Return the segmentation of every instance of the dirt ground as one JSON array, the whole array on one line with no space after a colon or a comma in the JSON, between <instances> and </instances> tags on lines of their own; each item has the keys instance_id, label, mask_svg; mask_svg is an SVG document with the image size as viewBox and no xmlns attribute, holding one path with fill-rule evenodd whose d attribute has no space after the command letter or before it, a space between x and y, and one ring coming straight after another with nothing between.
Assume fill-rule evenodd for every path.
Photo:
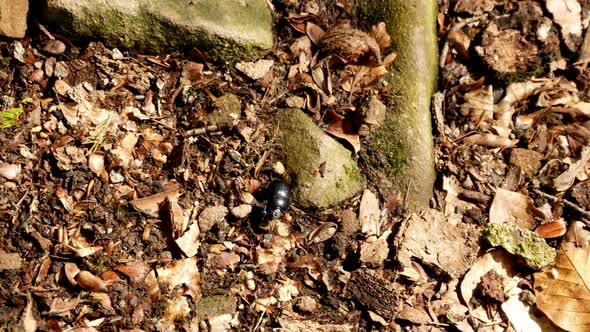
<instances>
[{"instance_id":1,"label":"dirt ground","mask_svg":"<svg viewBox=\"0 0 590 332\"><path fill-rule=\"evenodd\" d=\"M584 1L441 1L438 20L441 75L439 91L432 101L438 178L430 209L413 215L406 212L403 193L382 198L373 184L350 200L324 211L307 210L290 203L273 219L266 211L278 204L270 186L276 180L292 185L293 179L277 139L276 111L289 107L300 108L325 131L363 159L363 148L379 125L379 104L387 104L391 89L379 84L395 55L385 26L376 24L371 31L349 30L356 25L348 1L273 1L278 40L266 63L224 66L211 62L196 48L180 56L155 56L117 50L98 43L78 44L43 29L31 28L26 39L0 41L0 310L0 330L15 331L445 331L587 331L585 295L590 271L584 259L588 257L590 128L589 70L590 44L585 35L590 9Z\"/></svg>"}]
</instances>

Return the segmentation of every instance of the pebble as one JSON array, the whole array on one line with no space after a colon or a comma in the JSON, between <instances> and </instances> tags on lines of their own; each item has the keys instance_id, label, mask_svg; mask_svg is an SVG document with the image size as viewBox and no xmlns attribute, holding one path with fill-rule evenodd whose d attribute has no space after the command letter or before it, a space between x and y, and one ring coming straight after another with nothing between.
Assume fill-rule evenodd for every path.
<instances>
[{"instance_id":1,"label":"pebble","mask_svg":"<svg viewBox=\"0 0 590 332\"><path fill-rule=\"evenodd\" d=\"M238 219L242 219L246 217L250 214L252 210L252 206L247 204L242 204L231 209L231 215Z\"/></svg>"}]
</instances>

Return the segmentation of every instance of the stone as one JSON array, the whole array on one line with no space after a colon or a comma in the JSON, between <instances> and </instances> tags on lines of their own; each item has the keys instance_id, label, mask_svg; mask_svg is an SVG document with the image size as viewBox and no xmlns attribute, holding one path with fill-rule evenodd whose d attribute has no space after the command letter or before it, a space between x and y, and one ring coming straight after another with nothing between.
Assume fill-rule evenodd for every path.
<instances>
[{"instance_id":1,"label":"stone","mask_svg":"<svg viewBox=\"0 0 590 332\"><path fill-rule=\"evenodd\" d=\"M350 236L355 234L360 231L361 227L360 222L356 214L352 209L348 209L341 212L340 216L341 224L341 230L345 235Z\"/></svg>"},{"instance_id":2,"label":"stone","mask_svg":"<svg viewBox=\"0 0 590 332\"><path fill-rule=\"evenodd\" d=\"M302 207L323 209L337 204L352 197L361 190L365 182L357 164L350 151L325 133L302 111L298 109L286 109L278 111L275 118L278 136L284 155L285 166L292 172L295 182L293 193L294 202Z\"/></svg>"},{"instance_id":3,"label":"stone","mask_svg":"<svg viewBox=\"0 0 590 332\"><path fill-rule=\"evenodd\" d=\"M383 126L372 135L364 146L360 158L364 165L363 169L372 183L376 185L382 197L388 197L396 193L403 193L409 210L413 211L428 208L435 180L434 157L430 103L438 83L438 60L436 18L438 13L436 0L418 0L414 1L396 0L356 0L353 12L363 23L361 30L369 30L371 25L384 21L391 38L391 46L398 55L389 68L391 73L385 76L385 83L394 88L389 95L385 95L382 101L387 107Z\"/></svg>"},{"instance_id":4,"label":"stone","mask_svg":"<svg viewBox=\"0 0 590 332\"><path fill-rule=\"evenodd\" d=\"M5 270L14 270L21 269L22 267L22 260L19 254L17 253L0 253L0 271Z\"/></svg>"},{"instance_id":5,"label":"stone","mask_svg":"<svg viewBox=\"0 0 590 332\"><path fill-rule=\"evenodd\" d=\"M306 313L311 313L315 312L318 306L317 302L313 297L309 296L301 296L303 297L299 298L295 305L295 308L301 312Z\"/></svg>"},{"instance_id":6,"label":"stone","mask_svg":"<svg viewBox=\"0 0 590 332\"><path fill-rule=\"evenodd\" d=\"M10 38L24 38L27 27L27 17L29 8L29 4L28 0L0 0L0 35Z\"/></svg>"},{"instance_id":7,"label":"stone","mask_svg":"<svg viewBox=\"0 0 590 332\"><path fill-rule=\"evenodd\" d=\"M216 125L221 126L225 125L230 126L239 119L241 112L241 101L236 95L228 93L224 95L217 99L215 103L217 107L217 109L210 113L207 117L207 122L211 125Z\"/></svg>"},{"instance_id":8,"label":"stone","mask_svg":"<svg viewBox=\"0 0 590 332\"><path fill-rule=\"evenodd\" d=\"M231 215L238 219L242 219L248 216L252 211L252 206L248 204L242 204L240 205L235 207L231 209Z\"/></svg>"},{"instance_id":9,"label":"stone","mask_svg":"<svg viewBox=\"0 0 590 332\"><path fill-rule=\"evenodd\" d=\"M47 0L47 20L51 28L61 33L81 39L92 38L101 40L110 48L114 47L158 54L168 54L196 48L210 60L232 62L254 60L268 53L273 45L272 16L266 0L202 0L198 1L166 0Z\"/></svg>"},{"instance_id":10,"label":"stone","mask_svg":"<svg viewBox=\"0 0 590 332\"><path fill-rule=\"evenodd\" d=\"M212 207L208 207L204 209L201 213L198 218L198 222L201 233L205 233L211 229L214 225L224 220L224 219L228 212L228 209L224 206L214 206Z\"/></svg>"},{"instance_id":11,"label":"stone","mask_svg":"<svg viewBox=\"0 0 590 332\"><path fill-rule=\"evenodd\" d=\"M387 258L389 253L389 247L386 239L378 239L373 242L365 242L361 244L360 255L359 260L363 263L367 264L371 266L381 266Z\"/></svg>"},{"instance_id":12,"label":"stone","mask_svg":"<svg viewBox=\"0 0 590 332\"><path fill-rule=\"evenodd\" d=\"M504 224L489 224L484 232L484 237L493 247L500 246L509 252L522 258L526 265L533 269L537 270L554 263L556 255L555 249L549 246L544 239L534 232L522 228L514 224L506 223Z\"/></svg>"},{"instance_id":13,"label":"stone","mask_svg":"<svg viewBox=\"0 0 590 332\"><path fill-rule=\"evenodd\" d=\"M256 80L264 77L272 67L275 61L272 60L259 60L255 62L241 62L237 63L235 67L240 71L250 78Z\"/></svg>"},{"instance_id":14,"label":"stone","mask_svg":"<svg viewBox=\"0 0 590 332\"><path fill-rule=\"evenodd\" d=\"M204 297L195 305L194 312L196 314L199 321L208 319L222 315L227 314L233 315L236 311L236 307L237 301L235 296L229 295L213 295Z\"/></svg>"},{"instance_id":15,"label":"stone","mask_svg":"<svg viewBox=\"0 0 590 332\"><path fill-rule=\"evenodd\" d=\"M509 162L513 165L519 167L526 175L530 176L534 176L541 167L541 162L544 158L543 154L533 150L518 148L513 148L510 152Z\"/></svg>"}]
</instances>

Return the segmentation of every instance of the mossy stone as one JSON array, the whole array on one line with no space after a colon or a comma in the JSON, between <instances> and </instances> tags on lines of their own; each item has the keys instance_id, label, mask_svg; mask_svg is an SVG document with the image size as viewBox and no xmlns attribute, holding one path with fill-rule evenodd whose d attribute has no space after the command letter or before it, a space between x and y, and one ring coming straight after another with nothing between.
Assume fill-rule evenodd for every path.
<instances>
[{"instance_id":1,"label":"mossy stone","mask_svg":"<svg viewBox=\"0 0 590 332\"><path fill-rule=\"evenodd\" d=\"M352 197L363 188L365 180L359 169L357 162L350 151L323 131L302 111L298 109L285 109L278 112L275 118L275 125L282 148L285 164L295 179L293 194L296 204L303 207L323 209L337 204Z\"/></svg>"},{"instance_id":2,"label":"mossy stone","mask_svg":"<svg viewBox=\"0 0 590 332\"><path fill-rule=\"evenodd\" d=\"M187 0L47 0L47 20L51 26L61 32L83 40L98 38L108 46L130 49L153 54L168 54L181 52L195 47L212 60L232 62L255 59L268 53L273 44L272 17L265 0L201 0L193 4Z\"/></svg>"}]
</instances>

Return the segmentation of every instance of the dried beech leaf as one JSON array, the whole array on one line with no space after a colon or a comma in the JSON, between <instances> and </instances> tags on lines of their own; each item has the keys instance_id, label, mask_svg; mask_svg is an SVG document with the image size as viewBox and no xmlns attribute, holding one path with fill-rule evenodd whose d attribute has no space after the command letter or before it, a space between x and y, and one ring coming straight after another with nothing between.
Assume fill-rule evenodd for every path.
<instances>
[{"instance_id":1,"label":"dried beech leaf","mask_svg":"<svg viewBox=\"0 0 590 332\"><path fill-rule=\"evenodd\" d=\"M307 22L305 27L306 33L309 38L314 44L318 44L321 39L324 38L325 32L322 28L315 24L311 22Z\"/></svg>"},{"instance_id":2,"label":"dried beech leaf","mask_svg":"<svg viewBox=\"0 0 590 332\"><path fill-rule=\"evenodd\" d=\"M382 52L391 45L391 38L388 32L387 31L386 24L385 22L381 22L376 25L371 26L371 31L367 34L371 37L376 41L380 48L381 52Z\"/></svg>"},{"instance_id":3,"label":"dried beech leaf","mask_svg":"<svg viewBox=\"0 0 590 332\"><path fill-rule=\"evenodd\" d=\"M564 191L570 188L573 184L575 180L577 175L582 171L587 163L590 159L590 146L585 146L582 150L580 159L571 165L568 169L553 180L553 184L554 188L558 191Z\"/></svg>"},{"instance_id":4,"label":"dried beech leaf","mask_svg":"<svg viewBox=\"0 0 590 332\"><path fill-rule=\"evenodd\" d=\"M175 200L179 197L180 193L180 185L174 183L170 188L154 195L134 200L130 202L133 207L139 211L147 214L154 217L158 217L157 213L159 209L160 204L167 198L171 200Z\"/></svg>"},{"instance_id":5,"label":"dried beech leaf","mask_svg":"<svg viewBox=\"0 0 590 332\"><path fill-rule=\"evenodd\" d=\"M106 284L103 280L89 272L83 270L78 273L74 278L77 283L84 289L93 292L107 292L107 288Z\"/></svg>"},{"instance_id":6,"label":"dried beech leaf","mask_svg":"<svg viewBox=\"0 0 590 332\"><path fill-rule=\"evenodd\" d=\"M534 284L537 307L548 316L551 321L558 326L568 331L575 332L590 331L590 258L590 247L578 248L572 243L563 242L557 253L555 265L544 268L542 272L534 273Z\"/></svg>"},{"instance_id":7,"label":"dried beech leaf","mask_svg":"<svg viewBox=\"0 0 590 332\"><path fill-rule=\"evenodd\" d=\"M514 263L514 258L506 252L502 250L495 250L485 254L477 259L470 269L465 275L461 283L460 289L462 298L470 309L471 310L470 302L476 288L480 282L482 277L490 271L493 270L502 277L509 278L513 277L516 273Z\"/></svg>"},{"instance_id":8,"label":"dried beech leaf","mask_svg":"<svg viewBox=\"0 0 590 332\"><path fill-rule=\"evenodd\" d=\"M513 223L525 229L532 230L535 225L532 213L530 212L533 207L533 200L529 197L520 193L506 190L501 188L497 188L496 194L491 205L489 215L490 219L490 223Z\"/></svg>"},{"instance_id":9,"label":"dried beech leaf","mask_svg":"<svg viewBox=\"0 0 590 332\"><path fill-rule=\"evenodd\" d=\"M360 141L360 135L353 130L353 124L348 120L344 117L338 114L335 111L331 110L328 114L329 124L325 131L330 134L338 138L344 139L346 141L351 144L354 150L357 155L361 148Z\"/></svg>"}]
</instances>

